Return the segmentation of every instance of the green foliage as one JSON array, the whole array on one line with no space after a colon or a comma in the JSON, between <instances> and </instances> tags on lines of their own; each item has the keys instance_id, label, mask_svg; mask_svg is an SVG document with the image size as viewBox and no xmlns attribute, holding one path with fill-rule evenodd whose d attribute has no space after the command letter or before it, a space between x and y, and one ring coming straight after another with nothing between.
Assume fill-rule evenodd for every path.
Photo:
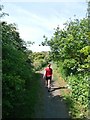
<instances>
[{"instance_id":1,"label":"green foliage","mask_svg":"<svg viewBox=\"0 0 90 120\"><path fill-rule=\"evenodd\" d=\"M88 113L88 93L89 87L88 80L88 76L84 75L83 77L80 73L78 76L73 75L75 76L68 76L67 80L69 84L70 88L72 92L72 95L70 97L72 101L73 103L74 101L74 103L70 109L70 111L73 111L71 112L73 117L75 116L75 117L79 118L83 117L87 117ZM77 110L77 112L73 112L76 110Z\"/></svg>"},{"instance_id":2,"label":"green foliage","mask_svg":"<svg viewBox=\"0 0 90 120\"><path fill-rule=\"evenodd\" d=\"M50 56L49 52L34 52L32 55L33 60L33 64L35 68L35 70L39 70L43 67L47 65L47 64L50 60L51 59Z\"/></svg>"},{"instance_id":3,"label":"green foliage","mask_svg":"<svg viewBox=\"0 0 90 120\"><path fill-rule=\"evenodd\" d=\"M2 58L2 62L3 66L2 67L3 71L2 78L2 86L3 84L2 93L3 107L3 118L9 117L13 116L14 118L14 113L16 113L16 111L15 109L18 103L22 104L22 96L23 92L27 91L27 89L30 89L31 84L32 84L34 72L33 68L32 63L31 57L28 57L28 51L25 46L25 43L20 37L15 24L7 24L6 22L2 22L2 51L3 53ZM29 53L30 55L30 52Z\"/></svg>"},{"instance_id":4,"label":"green foliage","mask_svg":"<svg viewBox=\"0 0 90 120\"><path fill-rule=\"evenodd\" d=\"M84 53L84 55L89 55L90 51L90 46L86 46L84 47L79 51L82 53Z\"/></svg>"},{"instance_id":5,"label":"green foliage","mask_svg":"<svg viewBox=\"0 0 90 120\"><path fill-rule=\"evenodd\" d=\"M72 101L71 105L69 104L71 116L74 118L83 118L87 116L88 110L88 97L89 87L88 82L90 67L90 34L88 31L88 20L85 18L80 20L76 19L72 20L71 19L64 24L65 25L64 29L60 30L59 26L56 28L52 38L49 41L44 35L45 41L42 43L45 45L49 45L51 48L51 56L52 60L56 62L61 74L68 83L72 93L70 96L66 96L66 97L70 102ZM71 97L71 101L70 99Z\"/></svg>"},{"instance_id":6,"label":"green foliage","mask_svg":"<svg viewBox=\"0 0 90 120\"><path fill-rule=\"evenodd\" d=\"M68 69L72 69L66 74L71 74L73 71L72 67L74 67L74 66L70 65L73 63L74 64L75 62L76 66L75 64L75 69L77 69L74 71L78 72L79 67L82 65L87 64L84 62L87 57L90 53L89 47L90 47L89 45L88 47L89 41L87 34L88 31L87 26L88 22L87 19L83 19L79 21L78 19L74 19L73 21L71 20L64 24L65 26L66 27L62 30L61 31L59 27L57 27L53 36L50 40L45 39L45 43L44 41L45 44L50 46L51 48L51 56L54 61L61 61L61 59L64 63L65 61L66 68L64 67L68 72ZM70 64L69 60L70 61L72 62ZM45 38L45 36L43 37ZM66 62L67 60L68 62Z\"/></svg>"},{"instance_id":7,"label":"green foliage","mask_svg":"<svg viewBox=\"0 0 90 120\"><path fill-rule=\"evenodd\" d=\"M65 68L66 74L67 75L69 75L70 72L71 74L76 72L77 62L75 59L65 59L63 65L64 70Z\"/></svg>"}]
</instances>

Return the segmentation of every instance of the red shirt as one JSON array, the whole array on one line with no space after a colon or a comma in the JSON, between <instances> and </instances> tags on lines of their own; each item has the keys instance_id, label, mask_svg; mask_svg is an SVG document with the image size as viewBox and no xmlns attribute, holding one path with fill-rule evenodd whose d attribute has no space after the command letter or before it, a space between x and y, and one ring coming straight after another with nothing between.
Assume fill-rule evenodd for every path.
<instances>
[{"instance_id":1,"label":"red shirt","mask_svg":"<svg viewBox=\"0 0 90 120\"><path fill-rule=\"evenodd\" d=\"M45 70L46 72L45 76L50 77L48 76L52 76L52 68L48 68L48 66Z\"/></svg>"}]
</instances>

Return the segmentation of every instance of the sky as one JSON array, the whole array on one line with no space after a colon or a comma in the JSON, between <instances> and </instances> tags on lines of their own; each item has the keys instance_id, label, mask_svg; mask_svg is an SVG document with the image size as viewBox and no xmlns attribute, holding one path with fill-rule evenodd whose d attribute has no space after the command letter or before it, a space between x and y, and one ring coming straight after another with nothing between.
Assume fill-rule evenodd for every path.
<instances>
[{"instance_id":1,"label":"sky","mask_svg":"<svg viewBox=\"0 0 90 120\"><path fill-rule=\"evenodd\" d=\"M13 0L13 2L10 0L3 0L5 1L1 3L5 6L4 7L3 12L5 12L9 14L9 16L5 16L5 17L1 19L7 21L7 23L15 23L17 26L18 30L20 34L20 36L23 40L27 42L28 41L34 42L36 43L32 46L28 47L29 50L30 48L33 52L48 51L50 50L50 47L48 46L39 46L44 39L43 37L44 35L50 39L53 35L54 31L54 27L55 29L59 24L60 29L61 29L65 26L63 25L68 19L69 21L69 18L73 19L75 18L74 15L76 15L76 18L81 19L85 18L86 16L87 8L87 4L86 0L72 0L72 2L69 0L65 0L58 2L57 1L59 0L52 1L46 0L46 2L43 0L43 2L40 1L42 0L37 0L37 2L34 0L32 1L34 2L28 0L22 1L24 0L16 1L18 0Z\"/></svg>"}]
</instances>

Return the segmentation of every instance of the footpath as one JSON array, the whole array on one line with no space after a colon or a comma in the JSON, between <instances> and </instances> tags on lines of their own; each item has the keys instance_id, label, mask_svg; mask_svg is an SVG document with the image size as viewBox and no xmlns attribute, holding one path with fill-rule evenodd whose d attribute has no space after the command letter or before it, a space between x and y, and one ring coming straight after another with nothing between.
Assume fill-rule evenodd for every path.
<instances>
[{"instance_id":1,"label":"footpath","mask_svg":"<svg viewBox=\"0 0 90 120\"><path fill-rule=\"evenodd\" d=\"M59 81L55 80L52 81L51 90L52 91L48 92L47 88L45 88L43 77L42 78L43 73L41 70L40 75L40 92L38 93L39 99L38 98L37 103L35 109L35 113L33 117L36 118L65 118L65 120L70 119L67 106L64 99L63 98L62 92L60 91L65 90L66 92L68 91L66 86L64 82L62 83L62 81L60 80L62 84L58 83L58 82Z\"/></svg>"}]
</instances>

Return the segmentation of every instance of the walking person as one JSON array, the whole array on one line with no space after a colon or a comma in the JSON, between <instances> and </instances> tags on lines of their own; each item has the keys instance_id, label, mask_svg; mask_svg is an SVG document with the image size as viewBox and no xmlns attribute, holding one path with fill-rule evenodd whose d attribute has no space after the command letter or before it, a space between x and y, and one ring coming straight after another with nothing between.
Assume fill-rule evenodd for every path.
<instances>
[{"instance_id":1,"label":"walking person","mask_svg":"<svg viewBox=\"0 0 90 120\"><path fill-rule=\"evenodd\" d=\"M45 68L43 78L45 78L45 83L48 88L48 92L50 92L51 84L51 83L53 72L52 67L51 69L51 64L47 64L49 65Z\"/></svg>"}]
</instances>

